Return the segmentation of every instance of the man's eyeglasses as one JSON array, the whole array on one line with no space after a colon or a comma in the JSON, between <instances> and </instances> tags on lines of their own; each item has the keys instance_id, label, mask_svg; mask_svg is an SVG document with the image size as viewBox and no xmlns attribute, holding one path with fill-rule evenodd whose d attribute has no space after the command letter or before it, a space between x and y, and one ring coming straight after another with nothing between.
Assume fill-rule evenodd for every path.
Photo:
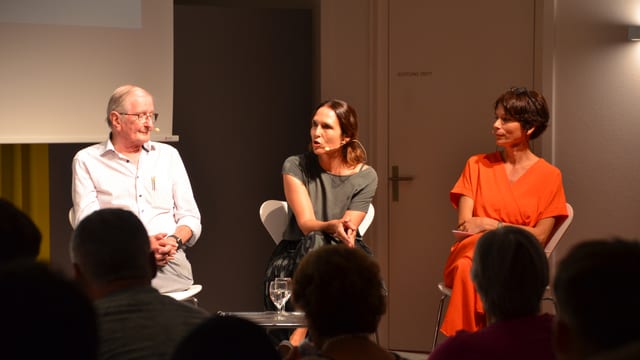
<instances>
[{"instance_id":1,"label":"man's eyeglasses","mask_svg":"<svg viewBox=\"0 0 640 360\"><path fill-rule=\"evenodd\" d=\"M155 123L160 115L157 113L125 113L117 112L121 115L135 116L138 122L142 123L147 120L151 121L151 123Z\"/></svg>"}]
</instances>

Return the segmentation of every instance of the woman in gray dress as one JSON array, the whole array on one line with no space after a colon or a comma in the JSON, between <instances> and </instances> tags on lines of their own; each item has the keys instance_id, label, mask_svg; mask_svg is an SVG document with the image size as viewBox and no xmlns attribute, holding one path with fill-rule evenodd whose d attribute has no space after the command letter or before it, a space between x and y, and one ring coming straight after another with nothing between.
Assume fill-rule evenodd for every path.
<instances>
[{"instance_id":1,"label":"woman in gray dress","mask_svg":"<svg viewBox=\"0 0 640 360\"><path fill-rule=\"evenodd\" d=\"M358 137L358 123L356 111L348 103L336 99L323 102L315 109L310 128L310 152L289 157L285 161L282 168L284 191L289 208L289 221L282 240L275 249L268 264L265 279L265 306L269 309L276 309L269 299L268 290L269 281L276 277L292 277L297 265L305 254L324 245L337 244L360 248L371 256L371 251L365 244L357 229L364 218L374 197L377 185L377 175L374 169L366 164L366 152Z\"/></svg>"}]
</instances>

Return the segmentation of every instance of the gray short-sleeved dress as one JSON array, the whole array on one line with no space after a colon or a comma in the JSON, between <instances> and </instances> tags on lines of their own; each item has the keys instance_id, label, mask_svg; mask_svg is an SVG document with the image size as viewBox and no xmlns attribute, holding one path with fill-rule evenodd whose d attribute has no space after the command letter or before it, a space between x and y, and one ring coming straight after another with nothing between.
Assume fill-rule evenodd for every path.
<instances>
[{"instance_id":1,"label":"gray short-sleeved dress","mask_svg":"<svg viewBox=\"0 0 640 360\"><path fill-rule=\"evenodd\" d=\"M300 180L308 190L316 218L323 221L342 218L346 210L367 212L375 194L377 183L377 174L372 167L363 168L355 174L344 176L330 174L321 168L316 155L310 152L300 155L292 156L286 159L283 165L282 173L291 175ZM268 293L268 284L274 277L292 277L295 270L302 257L311 251L325 245L342 243L328 234L320 232L312 232L305 236L298 226L294 215L291 211L288 224L283 235L283 239L274 250L268 264L264 283L265 295L264 301L266 309L275 310ZM356 246L364 250L367 254L372 255L371 251L362 240L361 234L357 232L356 241Z\"/></svg>"}]
</instances>

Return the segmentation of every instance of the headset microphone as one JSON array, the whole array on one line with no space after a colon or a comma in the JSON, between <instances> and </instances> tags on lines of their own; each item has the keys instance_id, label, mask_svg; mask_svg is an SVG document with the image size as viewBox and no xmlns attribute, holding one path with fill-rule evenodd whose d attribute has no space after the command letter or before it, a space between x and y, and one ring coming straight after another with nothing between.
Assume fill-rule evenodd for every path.
<instances>
[{"instance_id":1,"label":"headset microphone","mask_svg":"<svg viewBox=\"0 0 640 360\"><path fill-rule=\"evenodd\" d=\"M332 147L327 146L323 148L325 151L329 151L334 150L341 148L344 144L345 143L341 143L339 146L331 148Z\"/></svg>"}]
</instances>

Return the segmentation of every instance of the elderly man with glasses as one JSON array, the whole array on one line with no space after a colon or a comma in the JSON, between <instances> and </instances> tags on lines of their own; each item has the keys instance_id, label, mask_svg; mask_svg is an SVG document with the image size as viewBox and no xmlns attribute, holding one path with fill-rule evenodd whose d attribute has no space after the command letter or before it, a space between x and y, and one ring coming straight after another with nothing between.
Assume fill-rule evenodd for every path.
<instances>
[{"instance_id":1,"label":"elderly man with glasses","mask_svg":"<svg viewBox=\"0 0 640 360\"><path fill-rule=\"evenodd\" d=\"M115 90L109 100L105 117L111 132L107 140L80 150L73 159L72 172L73 226L77 225L84 217L101 208L121 208L134 212L146 227L159 271L151 284L161 292L181 291L193 284L192 270L184 250L194 245L201 233L200 215L186 170L178 151L170 145L151 141L151 134L158 118L152 95L143 88L133 85L124 85Z\"/></svg>"}]
</instances>

